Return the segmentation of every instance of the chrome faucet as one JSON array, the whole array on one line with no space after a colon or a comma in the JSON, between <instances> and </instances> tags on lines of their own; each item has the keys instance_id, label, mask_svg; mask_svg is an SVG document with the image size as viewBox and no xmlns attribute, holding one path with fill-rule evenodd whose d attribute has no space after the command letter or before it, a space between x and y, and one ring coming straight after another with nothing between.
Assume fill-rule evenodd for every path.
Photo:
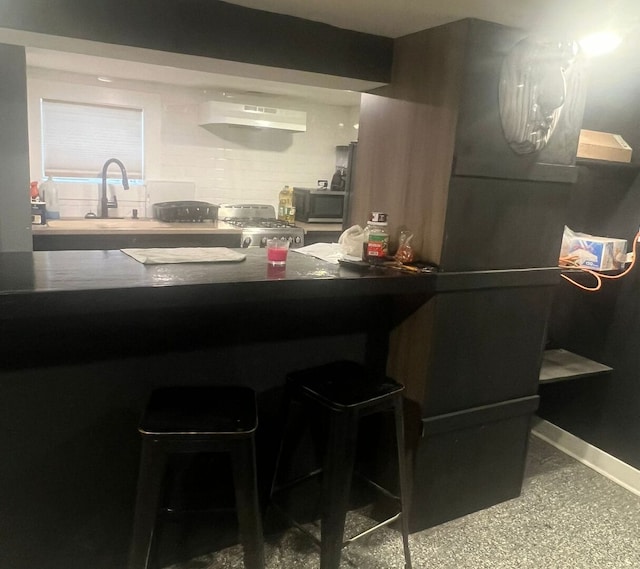
<instances>
[{"instance_id":1,"label":"chrome faucet","mask_svg":"<svg viewBox=\"0 0 640 569\"><path fill-rule=\"evenodd\" d=\"M117 208L117 199L114 194L113 201L109 201L107 195L107 171L110 164L115 163L120 168L122 177L122 185L125 190L129 190L129 185L126 170L122 162L115 158L109 158L104 164L102 170L102 181L100 199L100 213L99 217L104 219L108 217L108 208Z\"/></svg>"}]
</instances>

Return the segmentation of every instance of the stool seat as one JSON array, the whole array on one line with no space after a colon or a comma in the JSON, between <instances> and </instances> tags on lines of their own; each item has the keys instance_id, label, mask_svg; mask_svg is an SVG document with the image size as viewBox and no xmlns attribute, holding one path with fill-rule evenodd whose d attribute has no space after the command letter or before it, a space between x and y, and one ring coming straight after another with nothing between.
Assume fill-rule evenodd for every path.
<instances>
[{"instance_id":1,"label":"stool seat","mask_svg":"<svg viewBox=\"0 0 640 569\"><path fill-rule=\"evenodd\" d=\"M254 391L249 388L241 386L188 386L161 388L153 391L138 429L142 435L168 434L234 434L248 434L254 432L257 427L257 415Z\"/></svg>"},{"instance_id":2,"label":"stool seat","mask_svg":"<svg viewBox=\"0 0 640 569\"><path fill-rule=\"evenodd\" d=\"M169 457L177 453L225 453L231 460L223 461L226 467L231 464L240 542L243 547L245 568L250 569L264 569L264 544L257 486L257 476L255 452L255 433L258 421L255 391L242 386L178 386L157 389L151 395L138 429L142 437L142 443L133 532L128 569L147 569L154 563L156 544L155 533L158 516Z\"/></svg>"},{"instance_id":3,"label":"stool seat","mask_svg":"<svg viewBox=\"0 0 640 569\"><path fill-rule=\"evenodd\" d=\"M339 361L291 373L287 377L290 386L303 391L305 395L336 409L374 405L381 400L403 391L404 386L385 376L379 380L374 380L363 366L351 361Z\"/></svg>"}]
</instances>

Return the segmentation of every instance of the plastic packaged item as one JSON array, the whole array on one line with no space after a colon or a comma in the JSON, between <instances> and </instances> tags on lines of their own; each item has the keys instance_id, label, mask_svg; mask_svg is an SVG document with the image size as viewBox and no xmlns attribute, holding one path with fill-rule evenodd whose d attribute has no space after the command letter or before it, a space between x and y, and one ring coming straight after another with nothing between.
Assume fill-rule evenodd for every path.
<instances>
[{"instance_id":1,"label":"plastic packaged item","mask_svg":"<svg viewBox=\"0 0 640 569\"><path fill-rule=\"evenodd\" d=\"M565 225L560 255L559 265L565 267L572 267L585 268L599 271L610 270L623 270L626 259L627 241L623 239L597 236L573 231Z\"/></svg>"},{"instance_id":2,"label":"plastic packaged item","mask_svg":"<svg viewBox=\"0 0 640 569\"><path fill-rule=\"evenodd\" d=\"M294 223L295 217L295 208L293 200L293 188L285 185L279 194L278 215L279 220L289 223Z\"/></svg>"},{"instance_id":3,"label":"plastic packaged item","mask_svg":"<svg viewBox=\"0 0 640 569\"><path fill-rule=\"evenodd\" d=\"M414 259L414 253L413 249L411 245L411 241L413 238L413 234L407 230L400 231L399 246L397 251L395 255L396 260L402 263L411 263Z\"/></svg>"},{"instance_id":4,"label":"plastic packaged item","mask_svg":"<svg viewBox=\"0 0 640 569\"><path fill-rule=\"evenodd\" d=\"M59 219L60 217L59 204L57 188L51 176L50 176L41 184L40 189L44 196L44 200L47 204L46 209L46 216L48 220Z\"/></svg>"},{"instance_id":5,"label":"plastic packaged item","mask_svg":"<svg viewBox=\"0 0 640 569\"><path fill-rule=\"evenodd\" d=\"M362 260L375 263L382 261L387 257L389 248L389 235L387 229L387 214L382 212L371 212L364 234L363 253Z\"/></svg>"}]
</instances>

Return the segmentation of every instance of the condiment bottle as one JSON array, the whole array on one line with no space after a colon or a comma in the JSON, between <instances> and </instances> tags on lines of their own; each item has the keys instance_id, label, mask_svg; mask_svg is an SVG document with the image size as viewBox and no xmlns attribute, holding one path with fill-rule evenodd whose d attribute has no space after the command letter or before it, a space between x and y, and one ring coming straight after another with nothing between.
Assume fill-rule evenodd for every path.
<instances>
[{"instance_id":1,"label":"condiment bottle","mask_svg":"<svg viewBox=\"0 0 640 569\"><path fill-rule=\"evenodd\" d=\"M363 253L363 260L374 263L383 261L388 256L389 244L389 235L387 231L387 214L382 212L371 212L364 234Z\"/></svg>"},{"instance_id":2,"label":"condiment bottle","mask_svg":"<svg viewBox=\"0 0 640 569\"><path fill-rule=\"evenodd\" d=\"M290 186L286 186L279 192L278 219L290 223L294 223L295 219L295 209L293 201L293 190Z\"/></svg>"}]
</instances>

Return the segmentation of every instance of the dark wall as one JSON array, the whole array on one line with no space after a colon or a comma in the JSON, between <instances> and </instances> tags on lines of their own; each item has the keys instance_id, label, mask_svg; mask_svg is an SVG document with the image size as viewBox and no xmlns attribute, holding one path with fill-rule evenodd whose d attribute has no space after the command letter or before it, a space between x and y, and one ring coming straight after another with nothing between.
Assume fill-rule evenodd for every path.
<instances>
[{"instance_id":1,"label":"dark wall","mask_svg":"<svg viewBox=\"0 0 640 569\"><path fill-rule=\"evenodd\" d=\"M615 370L609 375L546 386L541 391L541 416L636 468L640 468L640 447L637 440L640 427L640 354L637 348L640 342L640 267L636 267L630 274L618 281L605 282L601 291L594 293L583 292L567 283L561 284L557 290L549 326L549 343L612 366ZM580 167L578 181L571 195L567 224L574 230L593 234L627 239L630 246L640 226L640 168L627 165L590 165ZM627 41L620 51L592 62L584 124L584 128L621 134L634 150L633 163L640 164L640 108L637 103L640 92L640 66L637 60L639 37L637 33Z\"/></svg>"},{"instance_id":2,"label":"dark wall","mask_svg":"<svg viewBox=\"0 0 640 569\"><path fill-rule=\"evenodd\" d=\"M280 398L286 372L339 359L365 360L367 334L355 332L329 336L312 330L332 329L342 313L348 326L361 321L366 328L371 308L350 312L343 306L330 310L323 302L324 325L293 305L272 304L271 309L287 318L276 321L270 311L254 318L262 325L261 329L236 308L192 312L164 310L92 315L92 319L71 317L25 322L23 328L0 321L3 340L14 337L13 345L3 341L0 356L0 455L4 457L0 475L0 567L15 569L125 568L130 541L139 457L138 422L151 389L166 385L243 384L258 391L259 409L258 461L261 489L268 487L279 436ZM165 540L171 562L186 560L223 546L216 541L224 533L211 525L209 537L204 543L183 543L183 539ZM201 520L210 525L218 520L214 518ZM21 349L17 337L26 339Z\"/></svg>"},{"instance_id":3,"label":"dark wall","mask_svg":"<svg viewBox=\"0 0 640 569\"><path fill-rule=\"evenodd\" d=\"M620 134L634 150L631 162L640 163L640 112L638 108L638 93L640 93L640 61L638 57L640 50L640 34L636 32L627 36L620 48L610 55L592 59L589 71L589 83L583 124L583 128Z\"/></svg>"},{"instance_id":4,"label":"dark wall","mask_svg":"<svg viewBox=\"0 0 640 569\"><path fill-rule=\"evenodd\" d=\"M298 18L238 6L214 0L94 0L12 0L0 6L0 21L5 28L199 56L383 82L389 82L392 53L392 39L338 28Z\"/></svg>"},{"instance_id":5,"label":"dark wall","mask_svg":"<svg viewBox=\"0 0 640 569\"><path fill-rule=\"evenodd\" d=\"M28 197L29 179L29 163L26 70L24 47L0 45L0 69L2 69L2 79L0 83L0 169L2 173L0 183L0 251L31 251L31 234L24 229L31 226Z\"/></svg>"},{"instance_id":6,"label":"dark wall","mask_svg":"<svg viewBox=\"0 0 640 569\"><path fill-rule=\"evenodd\" d=\"M640 451L637 434L640 430L640 358L637 346L640 342L640 274L637 267L621 280L605 282L601 290L595 293L584 292L563 281L556 292L549 328L549 341L555 346L561 347L613 367L611 374L544 387L541 392L542 402L539 415L635 467L640 469ZM640 225L640 182L637 178L637 169L618 168L581 167L578 183L572 196L568 225L577 230L599 235L624 238L631 242ZM583 278L584 284L592 284L591 280Z\"/></svg>"}]
</instances>

